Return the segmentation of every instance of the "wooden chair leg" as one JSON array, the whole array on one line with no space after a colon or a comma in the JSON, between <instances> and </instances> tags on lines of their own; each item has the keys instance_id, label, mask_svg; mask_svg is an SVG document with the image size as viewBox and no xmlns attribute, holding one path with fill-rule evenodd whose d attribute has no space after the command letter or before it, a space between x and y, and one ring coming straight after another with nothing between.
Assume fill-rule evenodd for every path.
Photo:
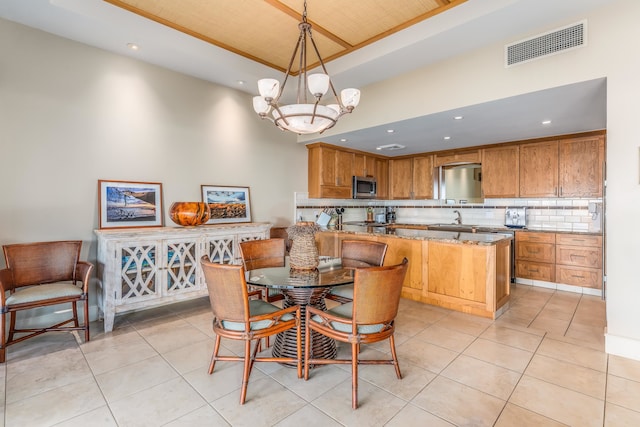
<instances>
[{"instance_id":1,"label":"wooden chair leg","mask_svg":"<svg viewBox=\"0 0 640 427\"><path fill-rule=\"evenodd\" d=\"M16 312L11 311L13 312L10 312L10 322L9 333L7 342L9 342L13 341L14 337L16 320Z\"/></svg>"},{"instance_id":2,"label":"wooden chair leg","mask_svg":"<svg viewBox=\"0 0 640 427\"><path fill-rule=\"evenodd\" d=\"M214 350L212 356L208 373L212 374L214 370L216 359L219 349L221 340L220 336L216 335L215 343L214 346Z\"/></svg>"},{"instance_id":3,"label":"wooden chair leg","mask_svg":"<svg viewBox=\"0 0 640 427\"><path fill-rule=\"evenodd\" d=\"M301 326L299 323L296 330L297 344L297 372L298 378L302 378L302 352L301 331Z\"/></svg>"},{"instance_id":4,"label":"wooden chair leg","mask_svg":"<svg viewBox=\"0 0 640 427\"><path fill-rule=\"evenodd\" d=\"M85 330L85 341L88 342L90 341L90 337L89 316L89 305L88 296L87 298L84 302L84 325L86 329Z\"/></svg>"},{"instance_id":5,"label":"wooden chair leg","mask_svg":"<svg viewBox=\"0 0 640 427\"><path fill-rule=\"evenodd\" d=\"M241 405L245 403L246 396L249 378L252 360L251 353L251 341L246 339L245 344L245 353L243 374L241 391L240 402Z\"/></svg>"},{"instance_id":6,"label":"wooden chair leg","mask_svg":"<svg viewBox=\"0 0 640 427\"><path fill-rule=\"evenodd\" d=\"M390 342L391 352L397 377L398 379L402 379L402 375L400 370L399 363L397 358L395 344L394 337L392 334L389 338Z\"/></svg>"},{"instance_id":7,"label":"wooden chair leg","mask_svg":"<svg viewBox=\"0 0 640 427\"><path fill-rule=\"evenodd\" d=\"M78 315L77 306L76 302L72 302L71 305L72 305L72 309L73 317L74 327L79 327L79 322Z\"/></svg>"},{"instance_id":8,"label":"wooden chair leg","mask_svg":"<svg viewBox=\"0 0 640 427\"><path fill-rule=\"evenodd\" d=\"M0 363L4 363L6 360L6 339L5 322L5 318L6 314L2 313L1 315L0 313L0 333L2 334L0 338Z\"/></svg>"},{"instance_id":9,"label":"wooden chair leg","mask_svg":"<svg viewBox=\"0 0 640 427\"><path fill-rule=\"evenodd\" d=\"M305 328L304 351L304 379L308 381L309 375L309 361L311 348L310 347L310 341L311 331L309 327L309 321L306 322Z\"/></svg>"},{"instance_id":10,"label":"wooden chair leg","mask_svg":"<svg viewBox=\"0 0 640 427\"><path fill-rule=\"evenodd\" d=\"M357 396L358 380L358 359L359 345L356 343L352 343L352 408L357 410L358 404Z\"/></svg>"}]
</instances>

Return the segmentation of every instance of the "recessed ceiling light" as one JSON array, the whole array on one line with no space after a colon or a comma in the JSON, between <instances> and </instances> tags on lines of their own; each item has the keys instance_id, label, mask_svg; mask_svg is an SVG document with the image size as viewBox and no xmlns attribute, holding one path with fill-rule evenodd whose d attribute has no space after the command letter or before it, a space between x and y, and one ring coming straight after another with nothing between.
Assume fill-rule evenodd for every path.
<instances>
[{"instance_id":1,"label":"recessed ceiling light","mask_svg":"<svg viewBox=\"0 0 640 427\"><path fill-rule=\"evenodd\" d=\"M398 144L386 144L388 145L384 145L376 147L376 150L398 150L406 148L405 146Z\"/></svg>"},{"instance_id":2,"label":"recessed ceiling light","mask_svg":"<svg viewBox=\"0 0 640 427\"><path fill-rule=\"evenodd\" d=\"M243 85L245 84L245 81L243 80L237 80L237 84L242 86Z\"/></svg>"},{"instance_id":3,"label":"recessed ceiling light","mask_svg":"<svg viewBox=\"0 0 640 427\"><path fill-rule=\"evenodd\" d=\"M139 50L139 46L137 44L133 43L127 43L126 47L127 46L130 49L135 51Z\"/></svg>"},{"instance_id":4,"label":"recessed ceiling light","mask_svg":"<svg viewBox=\"0 0 640 427\"><path fill-rule=\"evenodd\" d=\"M449 140L452 138L450 136L446 136L445 135L444 140Z\"/></svg>"},{"instance_id":5,"label":"recessed ceiling light","mask_svg":"<svg viewBox=\"0 0 640 427\"><path fill-rule=\"evenodd\" d=\"M347 142L347 139L346 138L342 138L341 137L340 142Z\"/></svg>"},{"instance_id":6,"label":"recessed ceiling light","mask_svg":"<svg viewBox=\"0 0 640 427\"><path fill-rule=\"evenodd\" d=\"M546 120L542 121L542 124L545 125L551 124L551 120Z\"/></svg>"},{"instance_id":7,"label":"recessed ceiling light","mask_svg":"<svg viewBox=\"0 0 640 427\"><path fill-rule=\"evenodd\" d=\"M454 116L454 120L462 120L463 118L463 116Z\"/></svg>"},{"instance_id":8,"label":"recessed ceiling light","mask_svg":"<svg viewBox=\"0 0 640 427\"><path fill-rule=\"evenodd\" d=\"M387 131L385 132L390 133L394 133L394 129L387 129Z\"/></svg>"}]
</instances>

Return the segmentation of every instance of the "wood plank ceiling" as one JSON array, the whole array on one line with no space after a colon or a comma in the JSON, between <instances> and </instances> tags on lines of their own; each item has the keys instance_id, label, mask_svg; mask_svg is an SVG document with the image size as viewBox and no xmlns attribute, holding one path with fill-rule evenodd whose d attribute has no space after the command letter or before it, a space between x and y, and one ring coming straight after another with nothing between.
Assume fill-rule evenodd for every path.
<instances>
[{"instance_id":1,"label":"wood plank ceiling","mask_svg":"<svg viewBox=\"0 0 640 427\"><path fill-rule=\"evenodd\" d=\"M298 24L301 20L304 0L103 0L112 4L207 42L284 72L289 62L299 35ZM376 41L463 3L468 0L307 0L307 19L312 25L313 36L325 63ZM317 58L309 52L309 69L317 66Z\"/></svg>"}]
</instances>

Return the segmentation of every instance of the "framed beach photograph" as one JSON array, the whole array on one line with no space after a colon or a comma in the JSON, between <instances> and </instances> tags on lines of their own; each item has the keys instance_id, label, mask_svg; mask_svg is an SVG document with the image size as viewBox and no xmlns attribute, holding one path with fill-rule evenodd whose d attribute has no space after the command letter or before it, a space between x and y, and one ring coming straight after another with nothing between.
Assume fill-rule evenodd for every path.
<instances>
[{"instance_id":1,"label":"framed beach photograph","mask_svg":"<svg viewBox=\"0 0 640 427\"><path fill-rule=\"evenodd\" d=\"M99 200L99 229L137 227L158 227L163 225L163 209L162 184L151 182L135 182L98 180Z\"/></svg>"},{"instance_id":2,"label":"framed beach photograph","mask_svg":"<svg viewBox=\"0 0 640 427\"><path fill-rule=\"evenodd\" d=\"M202 201L208 203L211 211L211 216L208 224L246 222L251 222L249 187L213 186L215 185L201 185L202 195Z\"/></svg>"}]
</instances>

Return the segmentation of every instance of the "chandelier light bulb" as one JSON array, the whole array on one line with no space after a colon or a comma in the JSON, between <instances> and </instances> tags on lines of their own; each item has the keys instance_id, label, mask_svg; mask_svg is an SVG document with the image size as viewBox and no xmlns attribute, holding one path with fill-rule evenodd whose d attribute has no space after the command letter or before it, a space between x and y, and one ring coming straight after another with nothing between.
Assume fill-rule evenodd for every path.
<instances>
[{"instance_id":1,"label":"chandelier light bulb","mask_svg":"<svg viewBox=\"0 0 640 427\"><path fill-rule=\"evenodd\" d=\"M348 107L355 108L359 104L360 98L360 90L352 88L342 90L341 95L343 105L348 108Z\"/></svg>"},{"instance_id":2,"label":"chandelier light bulb","mask_svg":"<svg viewBox=\"0 0 640 427\"><path fill-rule=\"evenodd\" d=\"M280 84L278 80L270 78L266 78L258 80L258 87L260 95L264 98L267 99L267 98L276 99L279 93Z\"/></svg>"},{"instance_id":3,"label":"chandelier light bulb","mask_svg":"<svg viewBox=\"0 0 640 427\"><path fill-rule=\"evenodd\" d=\"M309 90L316 98L320 98L322 96L328 91L330 82L330 78L328 74L316 73L308 76L308 86Z\"/></svg>"}]
</instances>

